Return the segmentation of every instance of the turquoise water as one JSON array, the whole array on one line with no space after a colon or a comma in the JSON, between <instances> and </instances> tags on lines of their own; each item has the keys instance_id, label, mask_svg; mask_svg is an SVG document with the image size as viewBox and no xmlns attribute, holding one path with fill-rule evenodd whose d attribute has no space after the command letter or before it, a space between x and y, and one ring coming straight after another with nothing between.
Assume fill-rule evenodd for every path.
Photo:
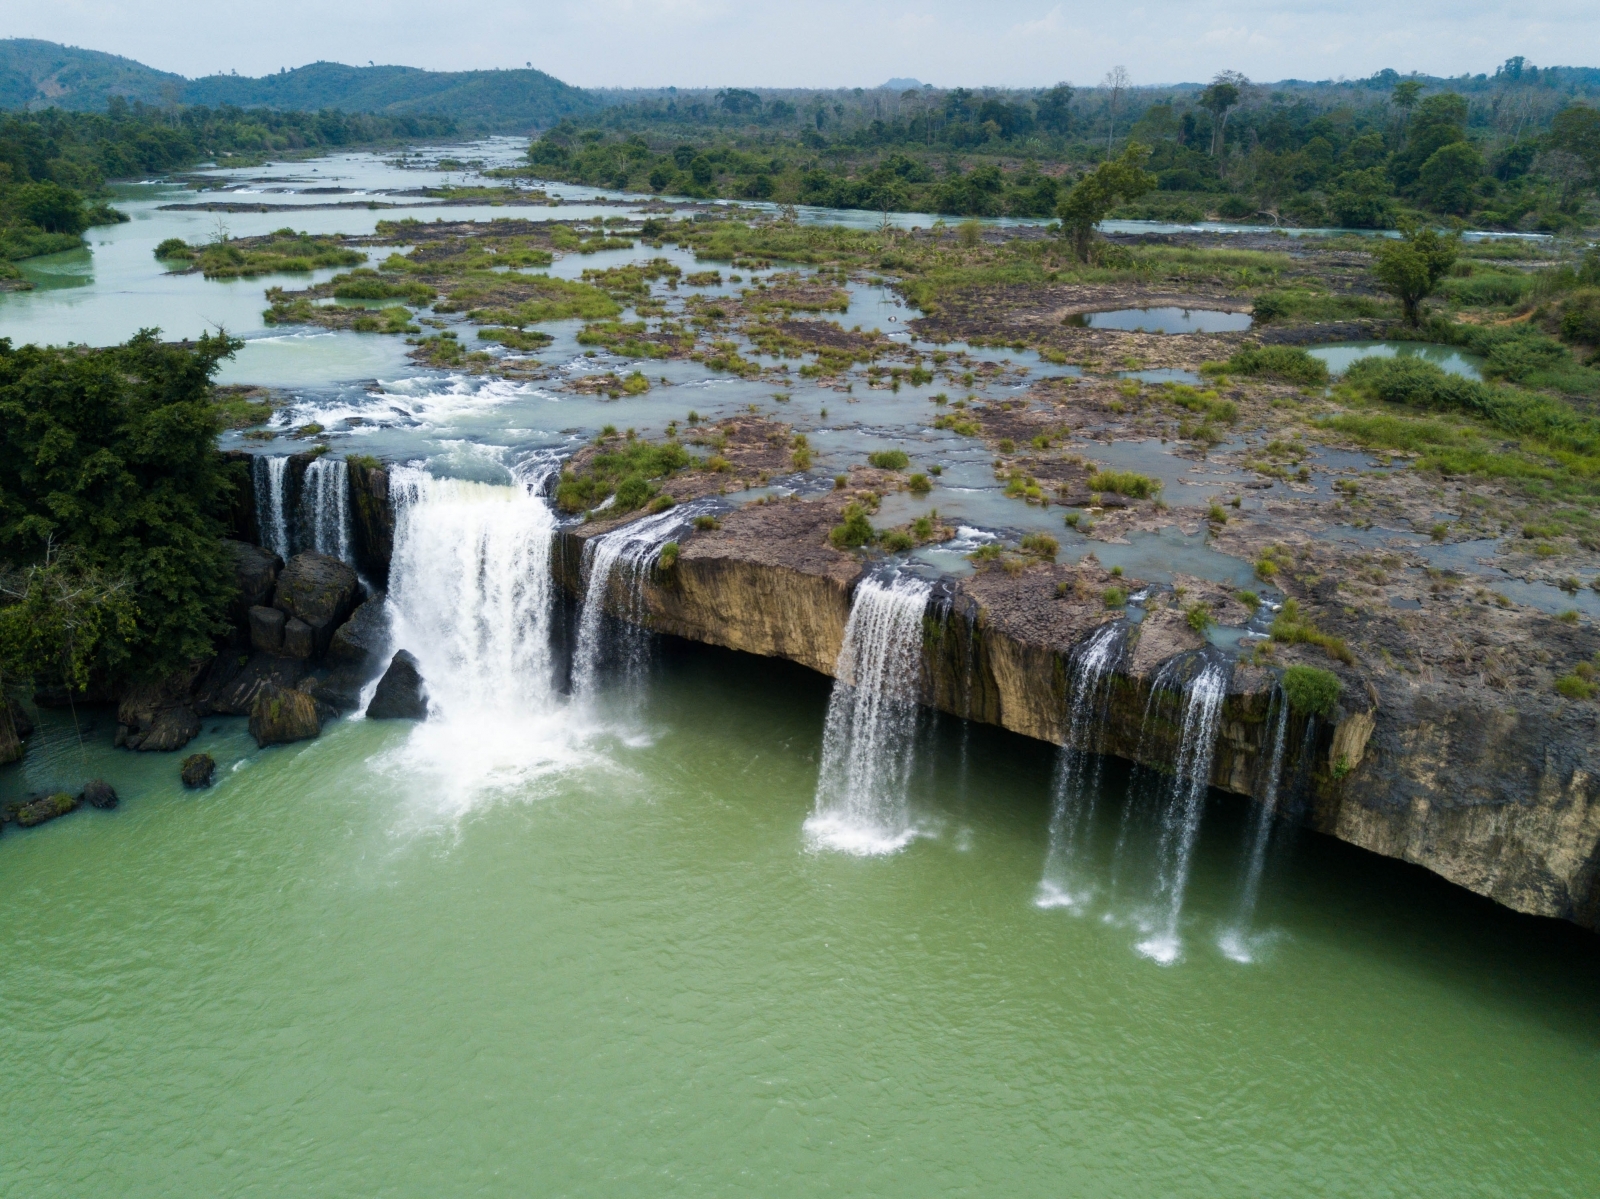
<instances>
[{"instance_id":1,"label":"turquoise water","mask_svg":"<svg viewBox=\"0 0 1600 1199\"><path fill-rule=\"evenodd\" d=\"M1186 958L1167 970L1138 955L1139 885L1110 869L1124 775L1107 772L1108 811L1097 830L1097 895L1080 915L1034 904L1045 848L1049 747L945 720L927 739L913 801L923 836L889 859L807 852L801 832L814 787L826 682L792 666L669 646L631 715L569 738L561 765L470 799L407 759L408 729L347 720L311 744L256 751L235 721L203 734L222 781L198 795L177 788L175 757L117 755L91 734L90 767L119 777L126 799L115 813L85 811L0 843L12 915L0 930L6 973L0 1187L6 1194L809 1194L1214 1195L1218 1194L1581 1195L1600 1163L1591 1123L1600 1093L1599 975L1592 940L1574 930L1519 919L1417 872L1308 835L1281 841L1270 864L1251 964L1230 961L1214 944L1231 921L1247 814L1219 799L1206 817L1185 924ZM31 785L82 776L77 742L60 726L24 770Z\"/></svg>"}]
</instances>

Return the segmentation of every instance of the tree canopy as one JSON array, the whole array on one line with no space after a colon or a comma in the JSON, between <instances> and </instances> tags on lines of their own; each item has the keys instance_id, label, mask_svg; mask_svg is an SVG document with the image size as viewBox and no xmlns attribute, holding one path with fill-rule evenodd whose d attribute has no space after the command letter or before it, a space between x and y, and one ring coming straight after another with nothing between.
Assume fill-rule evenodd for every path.
<instances>
[{"instance_id":1,"label":"tree canopy","mask_svg":"<svg viewBox=\"0 0 1600 1199\"><path fill-rule=\"evenodd\" d=\"M1080 261L1088 261L1095 226L1120 204L1144 194L1156 185L1156 178L1142 168L1151 151L1135 141L1129 144L1118 158L1101 163L1077 181L1059 204L1058 213L1062 221L1064 233L1071 237L1075 254Z\"/></svg>"},{"instance_id":2,"label":"tree canopy","mask_svg":"<svg viewBox=\"0 0 1600 1199\"><path fill-rule=\"evenodd\" d=\"M115 611L97 620L92 668L105 679L157 675L209 654L234 586L221 539L234 488L214 447L220 424L212 398L212 378L220 361L234 352L239 343L220 333L189 345L163 344L147 329L124 345L100 349L0 345L0 564L12 580L33 570L33 581L0 603L37 603L42 593L116 596ZM40 650L22 655L37 671L62 674L60 658Z\"/></svg>"}]
</instances>

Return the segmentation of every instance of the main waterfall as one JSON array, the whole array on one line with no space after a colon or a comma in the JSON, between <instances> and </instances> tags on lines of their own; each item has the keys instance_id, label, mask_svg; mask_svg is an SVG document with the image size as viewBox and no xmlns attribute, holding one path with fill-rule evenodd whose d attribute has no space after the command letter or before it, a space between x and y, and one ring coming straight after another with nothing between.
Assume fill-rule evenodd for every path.
<instances>
[{"instance_id":1,"label":"main waterfall","mask_svg":"<svg viewBox=\"0 0 1600 1199\"><path fill-rule=\"evenodd\" d=\"M556 607L551 555L557 521L540 492L554 464L540 457L516 469L511 486L436 477L416 467L395 468L390 479L397 514L389 596L393 646L411 651L417 657L429 698L429 720L414 729L405 749L405 764L438 775L445 789L464 803L478 792L509 787L575 759L577 741L557 680L553 631Z\"/></svg>"},{"instance_id":2,"label":"main waterfall","mask_svg":"<svg viewBox=\"0 0 1600 1199\"><path fill-rule=\"evenodd\" d=\"M893 852L908 843L915 834L911 823L907 793L915 747L924 614L932 588L926 581L902 574L884 581L870 577L858 584L847 623L826 718L821 768L813 814L804 827L813 844L863 855Z\"/></svg>"}]
</instances>

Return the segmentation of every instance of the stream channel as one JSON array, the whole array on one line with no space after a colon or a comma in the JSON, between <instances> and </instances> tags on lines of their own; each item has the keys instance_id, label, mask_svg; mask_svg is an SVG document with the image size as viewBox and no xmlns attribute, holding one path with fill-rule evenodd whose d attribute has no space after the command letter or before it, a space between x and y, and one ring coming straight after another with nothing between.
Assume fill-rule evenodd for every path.
<instances>
[{"instance_id":1,"label":"stream channel","mask_svg":"<svg viewBox=\"0 0 1600 1199\"><path fill-rule=\"evenodd\" d=\"M294 396L278 425L325 424L335 449L415 465L392 594L451 705L426 724L339 719L314 742L257 750L241 719L210 718L192 746L217 758L216 786L185 793L174 756L113 750L111 713L44 714L24 763L0 769L0 800L106 777L124 799L0 841L9 917L0 927L0 1193L22 1195L1012 1195L1579 1195L1600 1178L1600 957L1591 934L1515 915L1421 871L1285 827L1261 841L1255 804L1096 760L910 706L885 690L887 709L797 666L662 639L576 696L548 684L555 647L537 587L505 589L548 544L551 514L522 484L608 423L657 435L692 409L712 418L756 409L808 433L824 477L875 448L944 468L933 497L891 496L878 523L898 523L936 506L963 540L920 555L919 571L967 569L962 548L1047 527L1070 560L1090 547L1059 515L1004 498L982 446L930 428L938 384L846 394L797 381L789 399L690 362L648 363L668 384L620 401L412 366L398 337L263 327L264 288L306 286L306 276L216 282L165 273L151 253L161 239L213 235L216 214L161 209L196 193L155 183L118 189L131 223L90 232L90 249L22 264L36 291L0 296L0 337L106 345L150 325L175 338L222 326L247 340L223 381L271 384ZM240 200L327 202L302 188L338 186L373 201L450 176L352 154L217 175ZM582 204L596 189L549 185L561 208L335 209L224 215L233 236L278 228L368 233L380 218L615 217L629 208ZM897 687L893 637L914 634L923 585L910 570L873 587L860 623L858 682ZM1115 549L1139 578L1180 571L1245 583L1249 567L1171 531ZM1151 442L1084 447L1091 459L1162 476L1172 504L1207 504L1226 485ZM908 311L887 288L857 282L842 320L904 339ZM979 396L999 398L1060 369L1027 352L978 350L1013 367ZM568 373L632 367L583 356L571 321L539 357ZM1210 666L1182 690L1183 720L1209 737L1216 711ZM557 276L663 254L690 270L691 255L644 248L557 259ZM838 835L854 804L896 824L887 839ZM523 143L501 139L429 152L510 162ZM1183 801L1193 833L1154 817L1155 792ZM452 622L489 614L502 623L454 647ZM1104 661L1079 663L1091 699Z\"/></svg>"}]
</instances>

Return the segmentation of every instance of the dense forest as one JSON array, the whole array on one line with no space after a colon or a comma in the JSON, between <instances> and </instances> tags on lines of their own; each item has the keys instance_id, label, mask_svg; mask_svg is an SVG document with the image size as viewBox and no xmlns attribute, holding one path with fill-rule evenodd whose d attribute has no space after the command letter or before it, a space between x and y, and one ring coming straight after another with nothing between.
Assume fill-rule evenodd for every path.
<instances>
[{"instance_id":1,"label":"dense forest","mask_svg":"<svg viewBox=\"0 0 1600 1199\"><path fill-rule=\"evenodd\" d=\"M1098 88L1076 89L1068 84L1032 91L913 88L806 93L724 89L718 92L617 94L615 105L589 118L562 120L530 146L530 169L537 175L628 190L970 216L1049 216L1080 172L1139 144L1156 188L1114 213L1125 217L1253 219L1300 226L1394 227L1412 213L1451 218L1490 228L1555 231L1592 224L1595 186L1600 177L1600 70L1537 67L1514 57L1493 74L1439 81L1385 71L1357 83L1257 85L1226 71L1204 87L1134 88L1116 71Z\"/></svg>"},{"instance_id":2,"label":"dense forest","mask_svg":"<svg viewBox=\"0 0 1600 1199\"><path fill-rule=\"evenodd\" d=\"M377 116L326 111L312 113L226 107L154 108L113 98L104 113L83 113L49 109L36 112L0 114L0 263L74 247L87 227L120 219L116 211L95 199L107 180L143 176L229 156L257 157L264 154L394 140L451 136L457 130L446 118Z\"/></svg>"}]
</instances>

